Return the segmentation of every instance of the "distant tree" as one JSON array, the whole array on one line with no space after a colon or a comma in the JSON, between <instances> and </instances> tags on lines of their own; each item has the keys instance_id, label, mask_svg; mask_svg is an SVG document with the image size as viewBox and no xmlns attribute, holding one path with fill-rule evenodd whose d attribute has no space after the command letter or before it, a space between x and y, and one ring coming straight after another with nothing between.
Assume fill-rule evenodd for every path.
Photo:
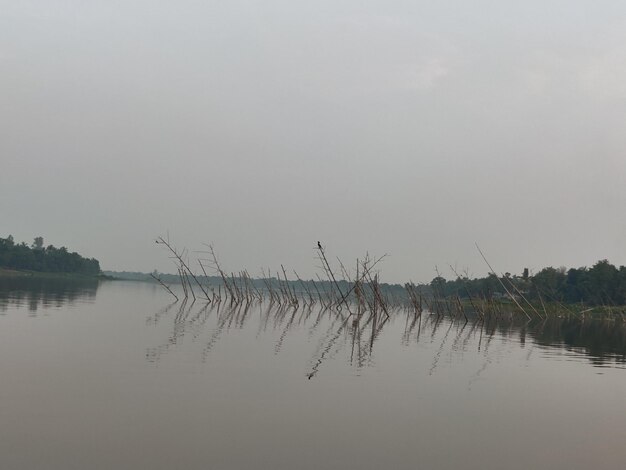
<instances>
[{"instance_id":1,"label":"distant tree","mask_svg":"<svg viewBox=\"0 0 626 470\"><path fill-rule=\"evenodd\" d=\"M589 279L591 290L593 294L592 302L598 304L614 304L618 288L619 278L619 270L605 259L596 263L589 271Z\"/></svg>"},{"instance_id":2,"label":"distant tree","mask_svg":"<svg viewBox=\"0 0 626 470\"><path fill-rule=\"evenodd\" d=\"M548 267L543 269L534 276L533 277L533 284L536 290L542 295L548 296L550 300L562 300L562 295L566 277L563 269L556 269L552 267Z\"/></svg>"},{"instance_id":3,"label":"distant tree","mask_svg":"<svg viewBox=\"0 0 626 470\"><path fill-rule=\"evenodd\" d=\"M40 237L35 237L32 245L32 249L37 250L42 250L44 245L44 241L43 237L39 236Z\"/></svg>"},{"instance_id":4,"label":"distant tree","mask_svg":"<svg viewBox=\"0 0 626 470\"><path fill-rule=\"evenodd\" d=\"M618 276L618 284L616 290L616 304L621 305L626 305L626 267L620 265Z\"/></svg>"},{"instance_id":5,"label":"distant tree","mask_svg":"<svg viewBox=\"0 0 626 470\"><path fill-rule=\"evenodd\" d=\"M480 293L483 297L490 298L496 293L503 293L501 284L496 275L490 272L487 277L480 279L478 283L478 289Z\"/></svg>"},{"instance_id":6,"label":"distant tree","mask_svg":"<svg viewBox=\"0 0 626 470\"><path fill-rule=\"evenodd\" d=\"M588 268L582 267L580 268L572 268L567 271L566 280L564 288L564 299L566 302L573 303L585 301L588 301L591 293L589 282Z\"/></svg>"},{"instance_id":7,"label":"distant tree","mask_svg":"<svg viewBox=\"0 0 626 470\"><path fill-rule=\"evenodd\" d=\"M446 279L441 276L437 276L431 281L430 285L433 290L437 290L439 293L443 292L444 288L446 284Z\"/></svg>"}]
</instances>

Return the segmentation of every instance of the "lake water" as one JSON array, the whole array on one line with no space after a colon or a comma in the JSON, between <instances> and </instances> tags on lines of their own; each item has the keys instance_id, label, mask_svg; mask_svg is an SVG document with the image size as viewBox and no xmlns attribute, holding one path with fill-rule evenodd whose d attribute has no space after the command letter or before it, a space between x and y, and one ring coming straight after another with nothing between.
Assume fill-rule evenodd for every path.
<instances>
[{"instance_id":1,"label":"lake water","mask_svg":"<svg viewBox=\"0 0 626 470\"><path fill-rule=\"evenodd\" d=\"M76 283L0 279L0 468L9 470L30 469L363 469L623 469L626 461L626 333L621 321L508 321L476 322L397 312L387 321L354 322L334 312L278 310L259 304L246 309L213 308L200 304L171 304L171 297L157 285L130 282Z\"/></svg>"}]
</instances>

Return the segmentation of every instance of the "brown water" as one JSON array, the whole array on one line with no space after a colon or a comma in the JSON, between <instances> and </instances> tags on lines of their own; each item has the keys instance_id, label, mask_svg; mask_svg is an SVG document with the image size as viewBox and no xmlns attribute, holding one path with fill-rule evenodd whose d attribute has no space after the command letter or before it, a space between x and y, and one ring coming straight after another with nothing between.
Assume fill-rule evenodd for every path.
<instances>
[{"instance_id":1,"label":"brown water","mask_svg":"<svg viewBox=\"0 0 626 470\"><path fill-rule=\"evenodd\" d=\"M414 316L396 312L390 320L356 324L334 313L313 311L276 311L259 304L246 310L210 309L198 303L168 305L171 299L156 285L126 282L80 283L0 281L0 469L346 469L416 468L433 469L618 469L626 463L626 346L624 326L607 322L466 322L426 315L416 322Z\"/></svg>"}]
</instances>

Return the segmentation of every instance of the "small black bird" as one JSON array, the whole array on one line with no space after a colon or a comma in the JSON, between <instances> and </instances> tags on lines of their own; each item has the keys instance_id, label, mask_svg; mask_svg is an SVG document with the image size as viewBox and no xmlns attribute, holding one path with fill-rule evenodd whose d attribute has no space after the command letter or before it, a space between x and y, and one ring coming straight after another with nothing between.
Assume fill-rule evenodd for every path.
<instances>
[{"instance_id":1,"label":"small black bird","mask_svg":"<svg viewBox=\"0 0 626 470\"><path fill-rule=\"evenodd\" d=\"M322 248L320 241L317 242L318 248L319 249L321 250Z\"/></svg>"}]
</instances>

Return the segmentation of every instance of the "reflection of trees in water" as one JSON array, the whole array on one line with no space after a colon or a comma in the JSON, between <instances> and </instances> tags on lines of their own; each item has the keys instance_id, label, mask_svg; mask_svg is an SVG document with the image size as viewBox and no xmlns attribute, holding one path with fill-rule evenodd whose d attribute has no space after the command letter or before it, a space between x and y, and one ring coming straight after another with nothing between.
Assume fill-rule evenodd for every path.
<instances>
[{"instance_id":1,"label":"reflection of trees in water","mask_svg":"<svg viewBox=\"0 0 626 470\"><path fill-rule=\"evenodd\" d=\"M587 355L595 366L610 363L626 363L626 327L623 323L600 320L582 321L570 318L555 318L547 320L530 320L513 317L466 318L431 314L417 314L413 311L401 310L392 311L390 316L368 312L361 315L350 314L332 309L304 307L296 308L262 304L239 304L230 306L205 304L183 303L170 305L147 319L147 324L156 324L174 311L173 328L167 341L147 351L148 360L156 362L186 335L192 335L192 341L203 340L202 361L206 359L227 330L245 328L250 320L258 324L257 338L262 332L273 331L277 336L274 346L274 354L280 354L292 331L296 328L304 332L308 340L317 340L307 376L310 380L317 375L324 363L342 351L346 352L349 363L358 369L371 365L376 344L387 325L400 321L405 325L399 340L404 346L425 341L433 355L429 373L434 374L444 354L462 353L473 348L485 361L471 382L478 379L496 356L503 354L507 344L514 343L524 347L527 341L546 347L573 350ZM208 337L203 334L208 318L215 315ZM492 340L497 337L511 340L497 342L496 350L491 351ZM530 347L528 359L532 351Z\"/></svg>"},{"instance_id":2,"label":"reflection of trees in water","mask_svg":"<svg viewBox=\"0 0 626 470\"><path fill-rule=\"evenodd\" d=\"M600 320L589 320L583 321L567 318L562 319L554 319L528 326L528 333L536 343L545 346L550 346L560 345L569 351L584 352L595 365L605 365L609 363L626 363L626 326L622 321Z\"/></svg>"},{"instance_id":3,"label":"reflection of trees in water","mask_svg":"<svg viewBox=\"0 0 626 470\"><path fill-rule=\"evenodd\" d=\"M72 304L78 300L91 302L95 299L100 280L94 279L32 278L28 277L0 279L0 311L4 312L11 308L19 308L27 305L29 311L34 312L41 308L58 307L68 304Z\"/></svg>"}]
</instances>

